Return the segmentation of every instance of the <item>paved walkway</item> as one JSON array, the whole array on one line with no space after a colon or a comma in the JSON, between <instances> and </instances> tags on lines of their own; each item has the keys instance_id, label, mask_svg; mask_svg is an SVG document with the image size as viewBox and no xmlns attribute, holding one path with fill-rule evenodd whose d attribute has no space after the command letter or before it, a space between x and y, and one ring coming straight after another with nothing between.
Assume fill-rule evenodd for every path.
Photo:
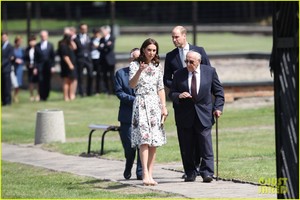
<instances>
[{"instance_id":1,"label":"paved walkway","mask_svg":"<svg viewBox=\"0 0 300 200\"><path fill-rule=\"evenodd\" d=\"M149 188L149 186L143 186L140 181L135 179L125 180L123 176L124 161L102 159L93 157L68 156L55 152L51 152L43 150L38 146L30 145L13 145L2 143L2 160L26 164L63 172L67 172L83 176L93 177L97 179L106 180L128 184L138 187L145 187ZM159 164L155 164L154 177L159 184L156 186L151 187L151 189L174 193L189 198L276 198L276 195L272 194L259 194L259 186L249 184L235 183L228 181L214 181L211 183L203 183L201 177L197 177L196 182L185 183L181 178L182 173L167 169L177 169L182 166L178 163L165 165ZM134 173L132 178L135 178Z\"/></svg>"}]
</instances>

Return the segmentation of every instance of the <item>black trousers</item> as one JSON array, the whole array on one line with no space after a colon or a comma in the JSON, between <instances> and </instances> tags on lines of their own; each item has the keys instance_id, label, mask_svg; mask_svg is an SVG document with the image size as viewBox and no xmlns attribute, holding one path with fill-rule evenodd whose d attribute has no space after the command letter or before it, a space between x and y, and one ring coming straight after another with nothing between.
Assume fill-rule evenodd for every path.
<instances>
[{"instance_id":1,"label":"black trousers","mask_svg":"<svg viewBox=\"0 0 300 200\"><path fill-rule=\"evenodd\" d=\"M120 132L120 136L122 143L126 160L126 169L132 169L132 167L137 153L137 160L136 175L138 176L142 176L142 167L139 155L139 149L137 148L132 148L131 145L131 124L129 123L122 123L121 121Z\"/></svg>"},{"instance_id":2,"label":"black trousers","mask_svg":"<svg viewBox=\"0 0 300 200\"><path fill-rule=\"evenodd\" d=\"M104 88L104 92L108 93L109 94L114 94L114 77L115 65L109 65L106 60L101 60L100 65L101 63L101 67L103 74Z\"/></svg>"},{"instance_id":3,"label":"black trousers","mask_svg":"<svg viewBox=\"0 0 300 200\"><path fill-rule=\"evenodd\" d=\"M97 93L101 93L102 92L103 84L103 76L101 67L100 63L100 59L92 59L93 65L93 71L96 72L95 88L95 92Z\"/></svg>"},{"instance_id":4,"label":"black trousers","mask_svg":"<svg viewBox=\"0 0 300 200\"><path fill-rule=\"evenodd\" d=\"M9 105L10 105L12 100L11 93L12 88L11 81L10 72L6 73L5 72L3 73L2 71L1 76L2 76L1 79L1 92L2 90L1 94L2 106Z\"/></svg>"},{"instance_id":5,"label":"black trousers","mask_svg":"<svg viewBox=\"0 0 300 200\"><path fill-rule=\"evenodd\" d=\"M79 95L83 97L86 92L87 97L92 95L92 91L93 73L93 66L91 58L85 57L77 60L77 69L78 87L78 91ZM84 91L83 86L84 85L83 80L83 73L84 67L86 70L87 82L86 87L86 91Z\"/></svg>"},{"instance_id":6,"label":"black trousers","mask_svg":"<svg viewBox=\"0 0 300 200\"><path fill-rule=\"evenodd\" d=\"M48 98L50 93L51 87L51 67L46 65L42 65L38 70L38 77L39 91L40 99L43 101L47 101Z\"/></svg>"},{"instance_id":7,"label":"black trousers","mask_svg":"<svg viewBox=\"0 0 300 200\"><path fill-rule=\"evenodd\" d=\"M181 154L184 170L187 175L192 175L190 174L196 173L196 165L198 164L195 160L195 154L199 153L200 157L201 157L200 174L203 177L208 175L213 176L214 172L214 160L212 142L211 127L204 127L199 120L196 114L195 124L191 127L187 128L181 127L177 127L178 138L180 147Z\"/></svg>"}]
</instances>

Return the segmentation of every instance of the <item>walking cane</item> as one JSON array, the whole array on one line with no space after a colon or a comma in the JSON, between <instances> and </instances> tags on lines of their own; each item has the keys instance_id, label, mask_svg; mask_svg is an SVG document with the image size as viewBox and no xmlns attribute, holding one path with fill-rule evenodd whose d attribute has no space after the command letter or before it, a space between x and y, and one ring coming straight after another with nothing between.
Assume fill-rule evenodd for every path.
<instances>
[{"instance_id":1,"label":"walking cane","mask_svg":"<svg viewBox=\"0 0 300 200\"><path fill-rule=\"evenodd\" d=\"M216 181L218 181L218 116L216 116Z\"/></svg>"}]
</instances>

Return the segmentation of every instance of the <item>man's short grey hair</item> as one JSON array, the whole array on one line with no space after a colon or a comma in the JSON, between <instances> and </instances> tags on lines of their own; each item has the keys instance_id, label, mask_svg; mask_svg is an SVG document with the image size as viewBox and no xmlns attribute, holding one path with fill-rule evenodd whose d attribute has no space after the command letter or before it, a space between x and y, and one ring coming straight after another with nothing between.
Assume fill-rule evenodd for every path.
<instances>
[{"instance_id":1,"label":"man's short grey hair","mask_svg":"<svg viewBox=\"0 0 300 200\"><path fill-rule=\"evenodd\" d=\"M193 53L196 57L196 59L198 59L200 61L202 57L200 53L196 51L192 50L189 50L187 54L189 53Z\"/></svg>"},{"instance_id":2,"label":"man's short grey hair","mask_svg":"<svg viewBox=\"0 0 300 200\"><path fill-rule=\"evenodd\" d=\"M110 33L111 33L111 29L109 25L104 25L106 26L102 26L101 29L102 30L106 30Z\"/></svg>"}]
</instances>

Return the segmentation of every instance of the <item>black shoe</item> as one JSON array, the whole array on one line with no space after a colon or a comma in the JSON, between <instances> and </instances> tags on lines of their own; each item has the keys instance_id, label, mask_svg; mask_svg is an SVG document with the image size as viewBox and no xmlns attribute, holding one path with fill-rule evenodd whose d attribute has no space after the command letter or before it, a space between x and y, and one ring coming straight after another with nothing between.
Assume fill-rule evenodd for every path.
<instances>
[{"instance_id":1,"label":"black shoe","mask_svg":"<svg viewBox=\"0 0 300 200\"><path fill-rule=\"evenodd\" d=\"M181 178L184 179L188 176L184 173Z\"/></svg>"},{"instance_id":2,"label":"black shoe","mask_svg":"<svg viewBox=\"0 0 300 200\"><path fill-rule=\"evenodd\" d=\"M201 175L200 170L200 166L199 166L197 167L196 168L197 176L200 176Z\"/></svg>"},{"instance_id":3,"label":"black shoe","mask_svg":"<svg viewBox=\"0 0 300 200\"><path fill-rule=\"evenodd\" d=\"M126 179L130 179L131 177L131 171L126 169L125 170L123 174L124 178Z\"/></svg>"},{"instance_id":4,"label":"black shoe","mask_svg":"<svg viewBox=\"0 0 300 200\"><path fill-rule=\"evenodd\" d=\"M190 175L187 175L184 181L187 182L194 182L196 179L196 174L194 173Z\"/></svg>"},{"instance_id":5,"label":"black shoe","mask_svg":"<svg viewBox=\"0 0 300 200\"><path fill-rule=\"evenodd\" d=\"M214 179L212 177L208 175L208 176L203 177L203 182L208 183L209 183Z\"/></svg>"},{"instance_id":6,"label":"black shoe","mask_svg":"<svg viewBox=\"0 0 300 200\"><path fill-rule=\"evenodd\" d=\"M143 180L143 179L142 175L137 175L137 180Z\"/></svg>"}]
</instances>

